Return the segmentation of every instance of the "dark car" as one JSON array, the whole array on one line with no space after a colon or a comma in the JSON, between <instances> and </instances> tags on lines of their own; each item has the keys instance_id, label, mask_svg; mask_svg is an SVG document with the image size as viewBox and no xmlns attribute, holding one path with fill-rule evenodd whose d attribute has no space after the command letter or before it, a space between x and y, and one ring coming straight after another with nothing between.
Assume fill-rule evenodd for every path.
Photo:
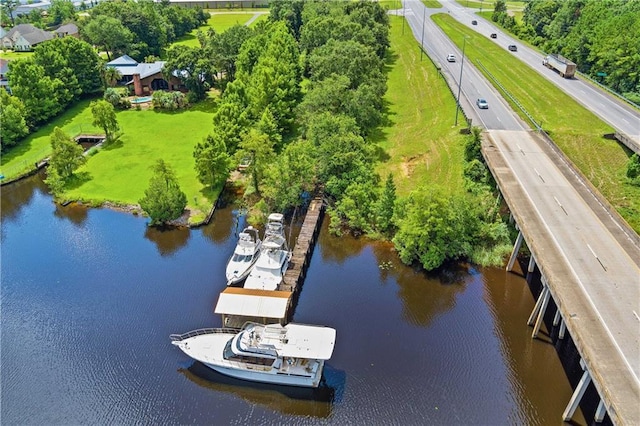
<instances>
[{"instance_id":1,"label":"dark car","mask_svg":"<svg viewBox=\"0 0 640 426\"><path fill-rule=\"evenodd\" d=\"M495 33L491 33L490 36L491 38L495 39L497 38L497 34Z\"/></svg>"},{"instance_id":2,"label":"dark car","mask_svg":"<svg viewBox=\"0 0 640 426\"><path fill-rule=\"evenodd\" d=\"M477 20L472 20L472 25L477 25Z\"/></svg>"},{"instance_id":3,"label":"dark car","mask_svg":"<svg viewBox=\"0 0 640 426\"><path fill-rule=\"evenodd\" d=\"M517 46L512 44L513 45L509 45L508 48L509 51L515 51L513 52L517 51Z\"/></svg>"},{"instance_id":4,"label":"dark car","mask_svg":"<svg viewBox=\"0 0 640 426\"><path fill-rule=\"evenodd\" d=\"M488 104L486 100L482 98L478 98L476 102L477 105L479 109L488 109Z\"/></svg>"}]
</instances>

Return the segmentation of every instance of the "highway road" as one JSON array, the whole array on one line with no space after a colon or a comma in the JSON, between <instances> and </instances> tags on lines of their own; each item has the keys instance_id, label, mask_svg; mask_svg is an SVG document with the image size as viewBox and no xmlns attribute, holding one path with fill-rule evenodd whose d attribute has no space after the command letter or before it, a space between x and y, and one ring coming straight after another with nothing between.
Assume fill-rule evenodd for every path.
<instances>
[{"instance_id":1,"label":"highway road","mask_svg":"<svg viewBox=\"0 0 640 426\"><path fill-rule=\"evenodd\" d=\"M466 60L463 66L463 57L462 52L439 28L428 16L432 13L442 13L442 10L426 9L419 0L405 0L405 16L411 30L418 41L422 40L422 26L424 17L424 48L433 59L439 63L444 76L451 82L450 87L457 87L462 68L462 86L460 102L464 110L472 119L475 124L479 123L487 129L520 130L525 129L525 125L512 111L508 105L502 98L475 68ZM475 103L477 98L483 98L488 101L489 109L480 110ZM446 58L449 53L454 53L457 58L457 62L447 62ZM452 126L454 123L454 117L452 113ZM459 121L463 118L460 114Z\"/></svg>"},{"instance_id":2,"label":"highway road","mask_svg":"<svg viewBox=\"0 0 640 426\"><path fill-rule=\"evenodd\" d=\"M640 422L640 414L636 403L640 398L640 246L637 235L620 225L615 214L610 214L597 195L545 141L531 133L500 96L469 63L464 63L461 104L470 115L488 130L488 142L483 149L511 208L543 273L570 332L614 421ZM430 12L443 10L426 10L419 0L405 0L404 14L417 41L422 40L424 30L424 46L429 55L440 63L444 76L455 86L460 79L461 61L447 63L446 56L451 52L461 59L462 53L428 17ZM640 124L640 117L606 96L601 100L602 94L580 80L566 80L539 64L540 55L499 33L496 43L519 45L518 54L535 69L570 92L585 92L584 103L613 102L601 109L608 114L617 129L638 134L637 126L625 126L627 120L631 124ZM499 32L452 1L442 1L453 16L479 32ZM489 110L478 110L474 100L481 96L489 101ZM471 26L471 19L478 20L479 25Z\"/></svg>"},{"instance_id":3,"label":"highway road","mask_svg":"<svg viewBox=\"0 0 640 426\"><path fill-rule=\"evenodd\" d=\"M497 33L497 38L492 40L507 51L507 45L514 44L518 47L518 52L509 52L520 60L542 75L566 93L614 128L629 136L640 144L640 112L621 100L579 77L572 79L563 79L558 73L543 66L542 61L543 55L502 31L492 23L474 14L478 10L465 8L453 0L439 0L444 7L437 11L448 13L457 20L472 29L488 37L492 33ZM419 1L406 0L405 5L420 14ZM472 25L471 20L476 20L479 25ZM492 7L491 2L487 2L487 7Z\"/></svg>"}]
</instances>

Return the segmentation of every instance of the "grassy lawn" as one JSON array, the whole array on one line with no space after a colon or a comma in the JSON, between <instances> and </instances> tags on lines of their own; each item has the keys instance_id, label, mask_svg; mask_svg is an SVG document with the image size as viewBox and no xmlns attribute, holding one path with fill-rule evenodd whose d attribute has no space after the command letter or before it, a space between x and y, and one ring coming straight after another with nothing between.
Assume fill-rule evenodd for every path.
<instances>
[{"instance_id":1,"label":"grassy lawn","mask_svg":"<svg viewBox=\"0 0 640 426\"><path fill-rule=\"evenodd\" d=\"M0 50L0 58L3 59L9 60L32 57L33 53L34 52L20 52L8 51Z\"/></svg>"},{"instance_id":2,"label":"grassy lawn","mask_svg":"<svg viewBox=\"0 0 640 426\"><path fill-rule=\"evenodd\" d=\"M147 187L152 173L151 167L157 159L163 158L173 169L179 181L180 186L187 196L188 208L192 210L192 221L203 220L217 197L218 191L205 190L196 177L192 155L195 144L200 141L210 132L213 103L211 99L187 110L173 113L148 110L130 110L118 112L118 121L123 134L120 140L99 150L95 155L89 156L87 163L76 171L77 178L69 183L64 198L72 200L81 200L93 204L100 204L106 200L120 204L137 204Z\"/></svg>"},{"instance_id":3,"label":"grassy lawn","mask_svg":"<svg viewBox=\"0 0 640 426\"><path fill-rule=\"evenodd\" d=\"M436 0L421 0L425 7L430 8L440 8L443 6Z\"/></svg>"},{"instance_id":4,"label":"grassy lawn","mask_svg":"<svg viewBox=\"0 0 640 426\"><path fill-rule=\"evenodd\" d=\"M459 4L465 7L478 9L489 10L493 13L495 1L491 0L482 0L484 1L476 0L456 0L458 4ZM526 4L526 1L507 1L506 3L508 11L512 11L523 10Z\"/></svg>"},{"instance_id":5,"label":"grassy lawn","mask_svg":"<svg viewBox=\"0 0 640 426\"><path fill-rule=\"evenodd\" d=\"M487 38L464 26L445 14L433 15L434 20L458 46L462 47L463 37L467 35L466 52L469 59L477 65L479 61L510 91L551 136L554 141L582 172L600 191L635 230L640 232L640 188L626 183L626 165L631 152L615 141L604 139L603 134L614 132L612 128L536 72L520 61L513 59L513 54L501 48ZM514 106L514 110L526 120L523 114Z\"/></svg>"},{"instance_id":6,"label":"grassy lawn","mask_svg":"<svg viewBox=\"0 0 640 426\"><path fill-rule=\"evenodd\" d=\"M388 105L388 117L390 122L373 137L384 152L382 160L377 166L377 170L383 179L392 172L399 196L406 195L419 184L438 184L456 191L462 190L463 144L464 138L453 125L455 110L455 101L445 82L438 74L431 61L424 55L421 61L419 48L411 32L407 31L402 35L402 18L391 16L391 48L387 59L388 89L384 99Z\"/></svg>"},{"instance_id":7,"label":"grassy lawn","mask_svg":"<svg viewBox=\"0 0 640 426\"><path fill-rule=\"evenodd\" d=\"M38 131L31 134L8 152L3 154L0 160L0 173L4 175L6 179L10 179L23 173L34 169L35 163L49 156L51 152L50 139L50 135L56 126L61 127L69 135L74 136L80 133L89 133L99 131L91 126L92 118L91 113L88 107L90 100L83 100L67 110L52 122L40 128Z\"/></svg>"},{"instance_id":8,"label":"grassy lawn","mask_svg":"<svg viewBox=\"0 0 640 426\"><path fill-rule=\"evenodd\" d=\"M215 13L208 20L206 24L192 31L188 34L182 37L172 45L185 45L191 47L198 47L199 43L197 37L197 32L202 31L204 32L211 28L215 29L218 34L237 24L244 24L251 19L256 12L251 11L243 12L236 12L232 13ZM262 14L250 25L252 26L261 20L267 19L268 14Z\"/></svg>"}]
</instances>

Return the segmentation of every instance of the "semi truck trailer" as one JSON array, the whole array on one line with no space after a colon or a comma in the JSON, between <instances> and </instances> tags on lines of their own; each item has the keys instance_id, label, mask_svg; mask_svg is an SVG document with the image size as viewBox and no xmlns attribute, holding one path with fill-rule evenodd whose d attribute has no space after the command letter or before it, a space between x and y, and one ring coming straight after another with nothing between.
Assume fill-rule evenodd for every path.
<instances>
[{"instance_id":1,"label":"semi truck trailer","mask_svg":"<svg viewBox=\"0 0 640 426\"><path fill-rule=\"evenodd\" d=\"M550 54L543 59L542 64L549 68L557 71L562 77L567 78L571 78L574 76L576 69L576 64L560 55L556 54Z\"/></svg>"}]
</instances>

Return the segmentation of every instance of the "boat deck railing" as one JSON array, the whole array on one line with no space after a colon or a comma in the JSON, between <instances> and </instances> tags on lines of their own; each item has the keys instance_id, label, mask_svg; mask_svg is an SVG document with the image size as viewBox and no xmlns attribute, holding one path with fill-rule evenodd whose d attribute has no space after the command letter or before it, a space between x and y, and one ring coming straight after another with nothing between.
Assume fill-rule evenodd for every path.
<instances>
[{"instance_id":1,"label":"boat deck railing","mask_svg":"<svg viewBox=\"0 0 640 426\"><path fill-rule=\"evenodd\" d=\"M170 337L171 341L181 341L193 337L200 335L213 334L236 334L241 330L236 328L203 328L195 330L182 334L171 334Z\"/></svg>"}]
</instances>

